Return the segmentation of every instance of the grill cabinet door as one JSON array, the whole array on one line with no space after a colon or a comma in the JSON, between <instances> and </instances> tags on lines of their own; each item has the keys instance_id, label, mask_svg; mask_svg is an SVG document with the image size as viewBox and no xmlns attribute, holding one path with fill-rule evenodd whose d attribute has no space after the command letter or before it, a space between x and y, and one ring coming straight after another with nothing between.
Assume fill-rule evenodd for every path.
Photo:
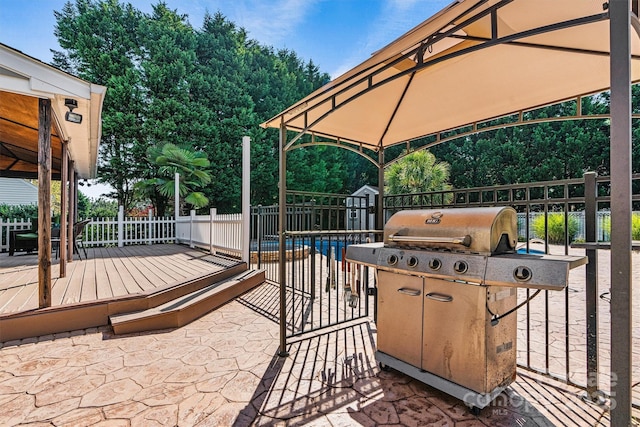
<instances>
[{"instance_id":1,"label":"grill cabinet door","mask_svg":"<svg viewBox=\"0 0 640 427\"><path fill-rule=\"evenodd\" d=\"M486 356L485 337L486 287L436 279L425 278L424 317L422 363L422 369L477 392L486 393Z\"/></svg>"},{"instance_id":2,"label":"grill cabinet door","mask_svg":"<svg viewBox=\"0 0 640 427\"><path fill-rule=\"evenodd\" d=\"M423 290L423 279L418 277L382 271L378 271L378 308L377 331L377 346L378 350L419 368L421 361Z\"/></svg>"}]
</instances>

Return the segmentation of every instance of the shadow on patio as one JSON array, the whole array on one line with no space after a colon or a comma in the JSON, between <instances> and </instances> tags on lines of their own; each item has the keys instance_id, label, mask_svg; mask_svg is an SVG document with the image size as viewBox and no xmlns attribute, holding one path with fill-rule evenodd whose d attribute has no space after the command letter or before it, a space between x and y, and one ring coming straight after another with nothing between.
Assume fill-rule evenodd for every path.
<instances>
[{"instance_id":1,"label":"shadow on patio","mask_svg":"<svg viewBox=\"0 0 640 427\"><path fill-rule=\"evenodd\" d=\"M299 339L289 344L290 357L278 358L277 305L271 303L278 287L266 283L181 328L116 336L106 327L4 343L0 352L0 400L3 410L0 414L0 425L47 422L57 425L91 425L107 421L133 425L223 426L274 425L299 426L303 425L338 426L395 424L412 425L499 426L560 425L577 426L608 425L608 413L597 406L580 400L578 390L521 371L518 380L491 406L484 409L479 417L473 416L461 402L397 372L380 372L374 359L376 326L367 320Z\"/></svg>"},{"instance_id":2,"label":"shadow on patio","mask_svg":"<svg viewBox=\"0 0 640 427\"><path fill-rule=\"evenodd\" d=\"M608 422L606 408L582 401L582 390L521 370L517 381L477 416L473 415L462 402L398 372L380 370L375 360L375 324L367 320L335 328L290 343L288 349L290 356L286 358L274 356L251 400L257 414L253 423L259 425L382 425L389 424L412 425L495 425L514 426L537 425L603 425ZM275 321L277 317L278 287L266 284L238 299L240 303ZM245 420L238 419L235 425L244 425Z\"/></svg>"}]
</instances>

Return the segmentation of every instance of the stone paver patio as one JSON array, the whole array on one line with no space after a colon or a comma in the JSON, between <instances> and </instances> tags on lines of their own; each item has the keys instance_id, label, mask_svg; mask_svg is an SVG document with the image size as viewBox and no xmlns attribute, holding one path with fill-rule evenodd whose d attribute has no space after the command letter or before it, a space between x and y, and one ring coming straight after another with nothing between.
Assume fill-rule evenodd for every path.
<instances>
[{"instance_id":1,"label":"stone paver patio","mask_svg":"<svg viewBox=\"0 0 640 427\"><path fill-rule=\"evenodd\" d=\"M250 425L325 426L381 425L476 426L544 426L559 425L580 426L609 425L607 408L580 400L581 391L521 370L517 381L479 416L474 416L457 400L396 372L383 372L378 369L373 354L375 346L375 323L364 321L291 342L289 358L278 357L278 324L256 309L266 283L238 299L182 328L151 333L114 336L109 328L94 329L1 344L0 353L0 425L59 426L246 426Z\"/></svg>"}]
</instances>

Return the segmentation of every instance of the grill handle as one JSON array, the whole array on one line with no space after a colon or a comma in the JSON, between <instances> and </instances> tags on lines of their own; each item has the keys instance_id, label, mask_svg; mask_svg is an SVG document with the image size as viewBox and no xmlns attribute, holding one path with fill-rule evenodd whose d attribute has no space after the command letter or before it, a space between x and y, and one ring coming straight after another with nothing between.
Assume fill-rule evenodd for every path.
<instances>
[{"instance_id":1,"label":"grill handle","mask_svg":"<svg viewBox=\"0 0 640 427\"><path fill-rule=\"evenodd\" d=\"M401 288L396 291L399 292L399 293L411 296L420 296L422 291L413 289L408 288Z\"/></svg>"},{"instance_id":2,"label":"grill handle","mask_svg":"<svg viewBox=\"0 0 640 427\"><path fill-rule=\"evenodd\" d=\"M440 302L451 302L453 301L453 297L449 295L442 294L433 292L435 293L429 293L424 297Z\"/></svg>"},{"instance_id":3,"label":"grill handle","mask_svg":"<svg viewBox=\"0 0 640 427\"><path fill-rule=\"evenodd\" d=\"M431 243L435 244L442 243L455 244L459 244L464 246L468 248L471 244L472 239L470 235L466 235L462 237L434 237L412 236L407 236L389 235L388 240L392 242L409 243Z\"/></svg>"}]
</instances>

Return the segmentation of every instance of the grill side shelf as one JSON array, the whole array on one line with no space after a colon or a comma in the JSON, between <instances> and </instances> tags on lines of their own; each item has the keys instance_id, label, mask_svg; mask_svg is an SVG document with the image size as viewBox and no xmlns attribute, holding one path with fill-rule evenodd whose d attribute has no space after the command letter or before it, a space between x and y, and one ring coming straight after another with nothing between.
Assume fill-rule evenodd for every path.
<instances>
[{"instance_id":1,"label":"grill side shelf","mask_svg":"<svg viewBox=\"0 0 640 427\"><path fill-rule=\"evenodd\" d=\"M547 290L563 290L568 285L568 276L570 270L587 263L587 258L582 256L546 255L516 254L508 254L488 257L486 273L484 282L488 285L507 286Z\"/></svg>"},{"instance_id":2,"label":"grill side shelf","mask_svg":"<svg viewBox=\"0 0 640 427\"><path fill-rule=\"evenodd\" d=\"M381 241L376 243L372 243L352 245L347 246L346 251L346 261L364 265L371 267L377 267L378 259L380 251L383 247L383 243Z\"/></svg>"}]
</instances>

